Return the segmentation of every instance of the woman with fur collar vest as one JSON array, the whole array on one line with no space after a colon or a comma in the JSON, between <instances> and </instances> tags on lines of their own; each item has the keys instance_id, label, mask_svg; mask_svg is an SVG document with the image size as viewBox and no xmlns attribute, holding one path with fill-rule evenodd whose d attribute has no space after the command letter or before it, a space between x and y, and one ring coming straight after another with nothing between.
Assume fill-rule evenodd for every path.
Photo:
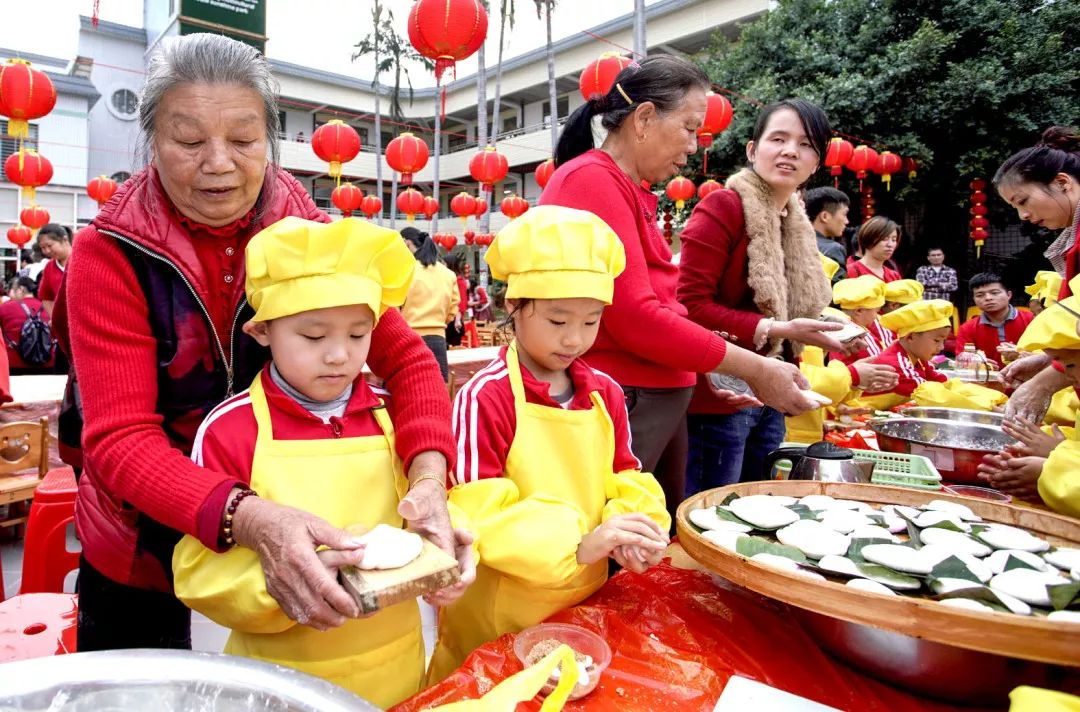
<instances>
[{"instance_id":1,"label":"woman with fur collar vest","mask_svg":"<svg viewBox=\"0 0 1080 712\"><path fill-rule=\"evenodd\" d=\"M842 343L828 334L841 325L818 320L831 298L829 282L820 266L814 230L795 192L819 166L826 150L831 130L823 110L801 99L787 99L767 106L760 112L746 150L749 166L730 178L725 189L713 192L696 206L683 232L678 298L694 321L748 347L763 356L794 362L803 345L816 345L828 351L845 353L863 348L861 339ZM735 482L760 479L763 458L784 440L784 413L767 405L742 407L715 397L711 385L700 378L688 419L690 449L686 494ZM727 385L735 390L746 385L730 381Z\"/></svg>"}]
</instances>

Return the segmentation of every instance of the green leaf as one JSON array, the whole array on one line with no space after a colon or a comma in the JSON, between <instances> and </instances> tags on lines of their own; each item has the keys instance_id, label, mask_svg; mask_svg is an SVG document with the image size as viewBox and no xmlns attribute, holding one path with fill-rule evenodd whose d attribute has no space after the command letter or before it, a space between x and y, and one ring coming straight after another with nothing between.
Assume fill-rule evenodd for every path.
<instances>
[{"instance_id":1,"label":"green leaf","mask_svg":"<svg viewBox=\"0 0 1080 712\"><path fill-rule=\"evenodd\" d=\"M978 578L962 560L954 556L950 556L934 566L931 572L930 577L934 579L943 578L950 578L966 580L981 584L982 583Z\"/></svg>"},{"instance_id":2,"label":"green leaf","mask_svg":"<svg viewBox=\"0 0 1080 712\"><path fill-rule=\"evenodd\" d=\"M806 556L796 548L772 542L760 537L747 536L738 539L736 543L736 552L744 556L749 557L762 553L772 554L785 557L801 564L807 561Z\"/></svg>"},{"instance_id":3,"label":"green leaf","mask_svg":"<svg viewBox=\"0 0 1080 712\"><path fill-rule=\"evenodd\" d=\"M896 515L900 517L906 524L909 540L903 543L916 549L922 549L922 544L919 535L920 529L911 518L899 511L895 511Z\"/></svg>"},{"instance_id":4,"label":"green leaf","mask_svg":"<svg viewBox=\"0 0 1080 712\"><path fill-rule=\"evenodd\" d=\"M736 499L740 498L740 495L734 492L732 492L725 497L720 503L721 506L726 506Z\"/></svg>"},{"instance_id":5,"label":"green leaf","mask_svg":"<svg viewBox=\"0 0 1080 712\"><path fill-rule=\"evenodd\" d=\"M817 517L813 511L805 505L799 504L787 506L787 508L799 515L800 519L813 520L817 521Z\"/></svg>"},{"instance_id":6,"label":"green leaf","mask_svg":"<svg viewBox=\"0 0 1080 712\"><path fill-rule=\"evenodd\" d=\"M862 550L865 546L873 544L880 544L887 541L879 538L857 538L852 540L846 556L851 559L857 564L863 564L868 563L862 555Z\"/></svg>"},{"instance_id":7,"label":"green leaf","mask_svg":"<svg viewBox=\"0 0 1080 712\"><path fill-rule=\"evenodd\" d=\"M1040 570L1015 555L1010 554L1007 558L1004 571L1008 571L1014 569L1023 569Z\"/></svg>"},{"instance_id":8,"label":"green leaf","mask_svg":"<svg viewBox=\"0 0 1080 712\"><path fill-rule=\"evenodd\" d=\"M755 527L750 523L743 520L729 510L725 509L718 505L715 509L718 518L736 523L745 525L754 529Z\"/></svg>"},{"instance_id":9,"label":"green leaf","mask_svg":"<svg viewBox=\"0 0 1080 712\"><path fill-rule=\"evenodd\" d=\"M923 528L925 529L934 528L939 528L962 533L967 533L953 522L946 520L941 521L936 523Z\"/></svg>"},{"instance_id":10,"label":"green leaf","mask_svg":"<svg viewBox=\"0 0 1080 712\"><path fill-rule=\"evenodd\" d=\"M898 590L916 590L922 588L922 581L916 577L896 571L892 569L878 564L866 563L857 563L856 565L862 575L869 579Z\"/></svg>"},{"instance_id":11,"label":"green leaf","mask_svg":"<svg viewBox=\"0 0 1080 712\"><path fill-rule=\"evenodd\" d=\"M1071 583L1046 586L1054 610L1064 610L1077 602L1077 597L1080 592L1080 582L1069 582Z\"/></svg>"},{"instance_id":12,"label":"green leaf","mask_svg":"<svg viewBox=\"0 0 1080 712\"><path fill-rule=\"evenodd\" d=\"M943 600L953 598L963 598L980 601L990 606L995 610L1001 612L1011 613L1010 609L1002 603L993 590L986 586L981 585L976 587L962 589L946 593L939 594L932 596L933 600Z\"/></svg>"}]
</instances>

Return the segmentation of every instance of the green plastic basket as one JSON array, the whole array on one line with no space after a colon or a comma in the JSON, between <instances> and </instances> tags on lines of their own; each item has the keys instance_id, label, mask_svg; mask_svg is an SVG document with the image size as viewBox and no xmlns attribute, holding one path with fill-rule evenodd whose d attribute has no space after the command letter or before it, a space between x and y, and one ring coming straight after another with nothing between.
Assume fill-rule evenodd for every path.
<instances>
[{"instance_id":1,"label":"green plastic basket","mask_svg":"<svg viewBox=\"0 0 1080 712\"><path fill-rule=\"evenodd\" d=\"M930 459L920 455L853 449L855 460L870 460L876 463L871 482L880 485L898 486L929 491L937 491L941 489L941 476ZM790 472L791 466L790 461L780 460L774 470L773 475L774 479L786 479ZM784 442L780 447L806 447L806 443Z\"/></svg>"}]
</instances>

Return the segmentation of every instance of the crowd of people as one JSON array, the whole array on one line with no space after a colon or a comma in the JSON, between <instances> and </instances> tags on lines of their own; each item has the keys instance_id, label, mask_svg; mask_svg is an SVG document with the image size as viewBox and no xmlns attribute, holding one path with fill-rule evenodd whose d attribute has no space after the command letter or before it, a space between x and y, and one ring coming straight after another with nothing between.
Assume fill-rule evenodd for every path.
<instances>
[{"instance_id":1,"label":"crowd of people","mask_svg":"<svg viewBox=\"0 0 1080 712\"><path fill-rule=\"evenodd\" d=\"M834 188L799 191L821 166L831 128L823 110L798 98L763 107L746 146L747 166L696 206L684 230L678 266L657 224L657 195L642 185L665 182L695 153L710 82L698 67L670 55L651 57L622 70L607 95L593 95L567 119L556 148L556 168L537 206L502 230L484 257L493 277L503 282L512 340L449 401L446 352L471 320L492 317L492 301L463 264L442 262L429 235L410 228L398 233L352 217L332 223L295 179L278 167L278 111L270 66L254 48L218 35L196 34L164 41L150 61L138 109L148 167L132 177L73 242L51 232L38 239L56 267L45 267L38 296L73 367L61 417L61 443L79 475L79 650L190 647L192 608L233 629L225 651L286 664L336 682L386 707L449 675L475 647L582 601L605 583L611 563L639 573L661 561L677 505L693 491L762 477L762 459L793 433L820 440L823 415L805 389L825 394L834 405L885 407L921 397L999 407L1005 395L948 378L933 363L952 333L956 275L935 247L914 280L904 280L890 260L902 235L896 222L879 215L858 227L856 255L836 241L847 227L849 200ZM984 466L992 485L1080 516L1079 442L1058 429L1039 430L1052 395L1067 388L1075 418L1080 369L1079 307L1068 283L1080 270L1080 147L1076 136L1060 129L1005 162L993 183L1025 221L1064 231L1050 251L1058 282L1043 275L1033 291L1047 306L1039 318L1010 304L1011 294L994 274L977 275L969 284L982 313L962 325L955 342L981 350L1017 390L1006 406L1010 430L1023 445ZM336 578L340 567L363 563L367 550L349 527L381 524L418 531L459 561L460 582L424 597L441 610L438 644L427 671L415 600L366 617ZM33 313L29 283L13 286L12 303ZM596 122L606 130L599 147L593 141ZM59 271L63 287L46 289Z\"/></svg>"}]
</instances>

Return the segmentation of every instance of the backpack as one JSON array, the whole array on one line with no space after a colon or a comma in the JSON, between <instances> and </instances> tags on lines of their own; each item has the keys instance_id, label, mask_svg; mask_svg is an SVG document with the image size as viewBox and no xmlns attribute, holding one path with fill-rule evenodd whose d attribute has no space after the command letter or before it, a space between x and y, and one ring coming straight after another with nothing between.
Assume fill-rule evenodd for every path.
<instances>
[{"instance_id":1,"label":"backpack","mask_svg":"<svg viewBox=\"0 0 1080 712\"><path fill-rule=\"evenodd\" d=\"M19 305L26 314L26 318L20 330L18 343L14 343L5 337L5 341L10 348L16 351L25 363L32 367L43 366L52 358L54 347L50 326L43 321L40 315L43 307L39 307L36 313L32 313L25 303L20 301Z\"/></svg>"}]
</instances>

